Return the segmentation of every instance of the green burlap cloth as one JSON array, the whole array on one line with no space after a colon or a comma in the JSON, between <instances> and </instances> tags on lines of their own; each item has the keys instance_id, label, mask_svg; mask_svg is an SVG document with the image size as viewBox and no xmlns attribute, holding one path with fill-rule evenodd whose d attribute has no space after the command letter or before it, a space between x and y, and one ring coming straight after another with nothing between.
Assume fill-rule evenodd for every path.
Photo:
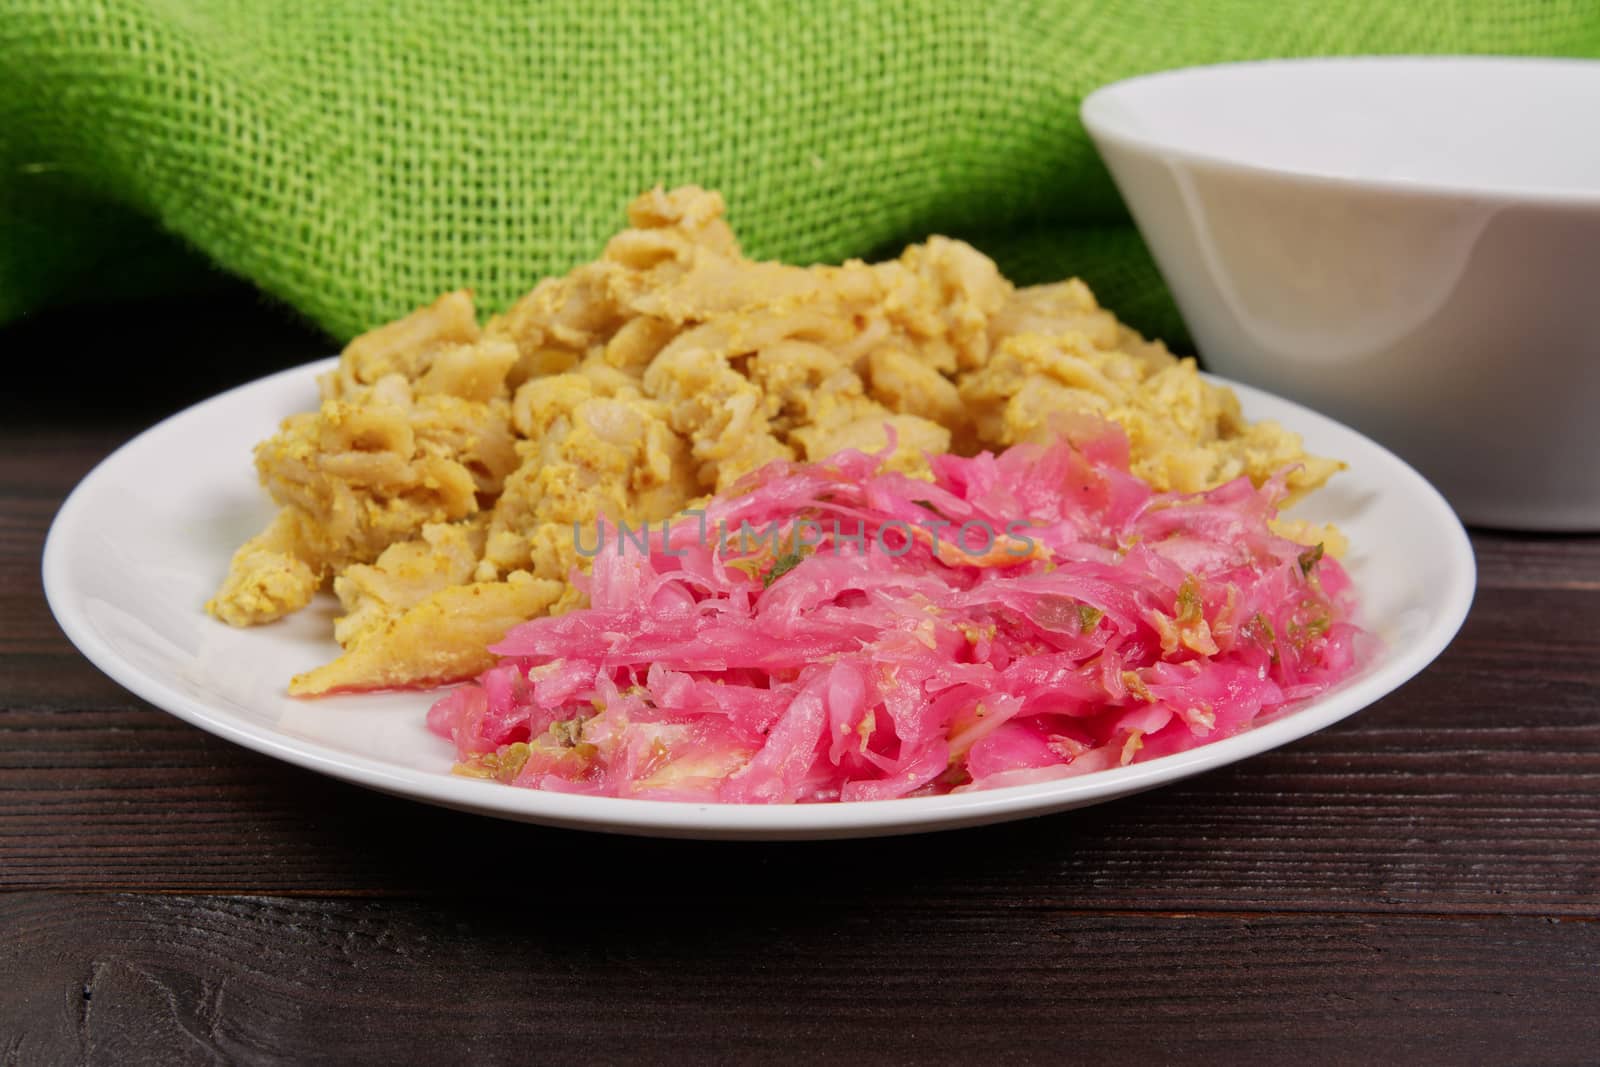
<instances>
[{"instance_id":1,"label":"green burlap cloth","mask_svg":"<svg viewBox=\"0 0 1600 1067\"><path fill-rule=\"evenodd\" d=\"M1078 120L1078 103L1089 89L1142 71L1233 59L1323 53L1469 52L1600 55L1598 0L1038 0L1023 4L980 0L705 0L645 3L606 0L0 0L0 321L51 303L164 285L205 263L250 280L342 338L459 285L473 287L486 307L501 307L541 277L596 255L634 194L656 183L696 182L725 192L732 221L752 254L805 263L882 252L935 230L970 238L1022 281L1080 274L1134 323L1163 334L1181 330L1169 300Z\"/></svg>"}]
</instances>

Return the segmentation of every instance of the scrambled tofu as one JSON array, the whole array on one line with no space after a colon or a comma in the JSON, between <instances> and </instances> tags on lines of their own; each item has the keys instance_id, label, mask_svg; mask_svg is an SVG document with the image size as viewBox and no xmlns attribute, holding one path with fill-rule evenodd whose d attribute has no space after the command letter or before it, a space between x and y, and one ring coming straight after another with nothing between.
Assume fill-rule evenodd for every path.
<instances>
[{"instance_id":1,"label":"scrambled tofu","mask_svg":"<svg viewBox=\"0 0 1600 1067\"><path fill-rule=\"evenodd\" d=\"M1197 491L1246 474L1258 483L1291 464L1290 488L1301 493L1322 484L1340 464L1306 455L1297 436L1271 423L1246 424L1233 393L1201 380L1194 365L1124 327L1080 281L1018 289L986 257L962 242L936 236L885 263L803 268L744 259L715 192L688 187L642 195L629 207L630 228L610 239L600 259L540 284L481 329L469 294L460 291L350 342L335 370L321 378L319 410L292 416L256 452L258 474L280 510L266 529L239 549L208 611L233 626L263 624L300 609L330 585L343 608L334 630L344 654L289 684L296 695L435 684L471 676L493 663L485 648L518 622L583 603L570 578L583 564L573 532L603 520L637 523L669 518L772 460L819 460L847 447L878 452L895 442L889 464L913 474L926 469L926 453L974 451L1053 437L1084 412L1120 423L1128 433L1133 470L1160 490ZM1325 533L1284 526L1306 538Z\"/></svg>"}]
</instances>

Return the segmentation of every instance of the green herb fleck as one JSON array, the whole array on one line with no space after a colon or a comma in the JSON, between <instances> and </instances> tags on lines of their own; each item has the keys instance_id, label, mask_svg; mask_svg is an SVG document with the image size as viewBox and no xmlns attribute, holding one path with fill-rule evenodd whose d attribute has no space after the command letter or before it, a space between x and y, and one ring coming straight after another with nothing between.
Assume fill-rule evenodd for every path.
<instances>
[{"instance_id":1,"label":"green herb fleck","mask_svg":"<svg viewBox=\"0 0 1600 1067\"><path fill-rule=\"evenodd\" d=\"M1272 664L1278 663L1279 657L1275 628L1269 619L1258 611L1242 629L1243 635L1254 640L1269 652Z\"/></svg>"},{"instance_id":2,"label":"green herb fleck","mask_svg":"<svg viewBox=\"0 0 1600 1067\"><path fill-rule=\"evenodd\" d=\"M1175 621L1181 625L1193 625L1203 619L1203 604L1200 596L1197 579L1192 575L1188 575L1180 587L1177 599L1177 609Z\"/></svg>"},{"instance_id":3,"label":"green herb fleck","mask_svg":"<svg viewBox=\"0 0 1600 1067\"><path fill-rule=\"evenodd\" d=\"M798 551L789 553L777 559L763 578L763 587L768 588L777 580L800 564L806 557L804 553Z\"/></svg>"},{"instance_id":4,"label":"green herb fleck","mask_svg":"<svg viewBox=\"0 0 1600 1067\"><path fill-rule=\"evenodd\" d=\"M1302 651L1306 644L1325 635L1332 626L1332 618L1325 612L1311 616L1302 623L1291 623L1289 635L1291 644Z\"/></svg>"},{"instance_id":5,"label":"green herb fleck","mask_svg":"<svg viewBox=\"0 0 1600 1067\"><path fill-rule=\"evenodd\" d=\"M1087 604L1079 604L1077 610L1080 626L1080 632L1086 634L1095 629L1098 625L1104 614L1101 610Z\"/></svg>"},{"instance_id":6,"label":"green herb fleck","mask_svg":"<svg viewBox=\"0 0 1600 1067\"><path fill-rule=\"evenodd\" d=\"M1299 555L1298 560L1303 575L1309 577L1324 554L1324 544L1319 542L1317 545L1304 551Z\"/></svg>"}]
</instances>

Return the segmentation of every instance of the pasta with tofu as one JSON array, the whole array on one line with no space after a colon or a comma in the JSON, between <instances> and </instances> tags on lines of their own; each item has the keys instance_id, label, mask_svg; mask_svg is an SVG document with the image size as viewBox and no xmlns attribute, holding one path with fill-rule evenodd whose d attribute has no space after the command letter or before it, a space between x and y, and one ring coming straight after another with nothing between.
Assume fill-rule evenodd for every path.
<instances>
[{"instance_id":1,"label":"pasta with tofu","mask_svg":"<svg viewBox=\"0 0 1600 1067\"><path fill-rule=\"evenodd\" d=\"M319 409L289 417L254 454L260 480L281 509L265 529L238 549L208 611L235 627L267 623L303 608L330 585L342 608L334 630L343 654L289 683L295 695L435 684L474 676L494 662L486 648L516 622L581 606L582 593L568 581L584 561L573 531L602 519L635 523L669 518L773 459L819 460L847 448L879 452L895 442L888 467L922 475L928 453L976 451L1054 438L1070 418L1092 415L1120 423L1130 440L1132 471L1158 490L1202 491L1246 474L1258 484L1288 465L1291 492L1320 486L1341 465L1305 454L1298 436L1270 422L1247 423L1232 392L1201 379L1195 365L1121 325L1080 280L1018 289L987 258L962 242L936 236L887 262L804 267L746 260L725 220L721 195L692 186L647 192L628 208L631 227L612 238L599 259L540 284L481 328L469 294L460 291L352 341L320 384ZM1332 531L1315 530L1304 539L1338 544Z\"/></svg>"}]
</instances>

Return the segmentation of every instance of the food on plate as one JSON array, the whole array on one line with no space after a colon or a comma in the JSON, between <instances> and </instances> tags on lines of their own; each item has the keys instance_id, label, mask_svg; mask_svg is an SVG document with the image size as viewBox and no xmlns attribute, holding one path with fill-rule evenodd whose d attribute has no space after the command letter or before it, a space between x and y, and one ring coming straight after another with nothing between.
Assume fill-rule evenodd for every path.
<instances>
[{"instance_id":1,"label":"food on plate","mask_svg":"<svg viewBox=\"0 0 1600 1067\"><path fill-rule=\"evenodd\" d=\"M648 541L621 525L593 531L587 607L519 624L492 648L501 662L434 704L428 725L457 746L459 772L544 790L667 800L769 803L880 799L1030 783L1112 768L1229 736L1285 704L1320 693L1353 670L1359 633L1350 620L1350 583L1336 560L1272 530L1277 507L1290 492L1287 469L1258 487L1245 475L1202 493L1157 492L1129 471L1129 439L1118 427L1090 416L1072 420L1054 445L1018 444L998 454L933 456L928 479L891 469L898 442L800 465L776 460L715 496L700 513L650 529Z\"/></svg>"},{"instance_id":2,"label":"food on plate","mask_svg":"<svg viewBox=\"0 0 1600 1067\"><path fill-rule=\"evenodd\" d=\"M1128 439L1130 471L1159 491L1197 492L1246 477L1259 486L1282 470L1290 494L1318 487L1340 465L1305 453L1298 436L1270 422L1247 424L1231 391L1200 379L1194 365L1121 325L1078 280L1018 289L987 258L962 242L935 236L888 263L803 267L751 261L741 254L716 193L688 187L642 195L629 208L630 227L609 240L600 259L550 279L481 328L469 295L460 291L352 341L321 385L320 407L288 418L256 451L257 473L280 510L264 531L240 547L207 610L232 626L262 625L299 610L330 585L342 608L334 633L344 654L290 682L295 695L426 685L472 677L495 662L485 646L511 622L582 607L585 593L569 579L589 565L575 544L574 525L662 520L693 506L771 461L822 460L846 448L877 455L892 441L888 469L928 478L928 456L1052 441L1064 418L1083 412L1118 423ZM1288 530L1302 541L1335 544L1335 531Z\"/></svg>"}]
</instances>

